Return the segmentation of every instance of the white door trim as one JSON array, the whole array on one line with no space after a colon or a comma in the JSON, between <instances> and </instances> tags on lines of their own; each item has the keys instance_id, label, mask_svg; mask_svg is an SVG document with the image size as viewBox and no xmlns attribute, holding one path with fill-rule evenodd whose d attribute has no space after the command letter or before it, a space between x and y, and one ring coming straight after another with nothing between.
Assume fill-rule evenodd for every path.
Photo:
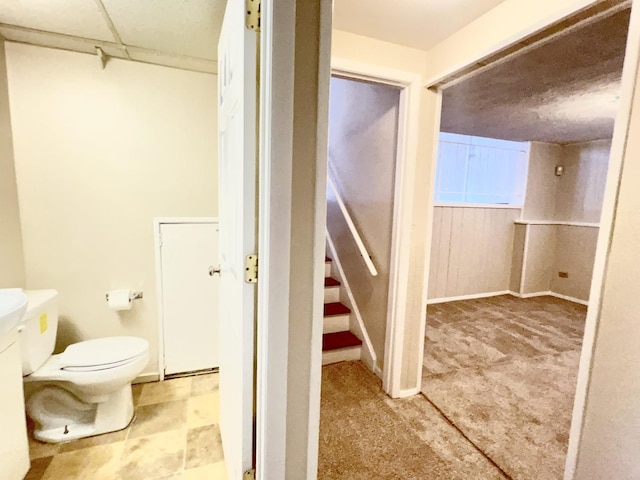
<instances>
[{"instance_id":1,"label":"white door trim","mask_svg":"<svg viewBox=\"0 0 640 480\"><path fill-rule=\"evenodd\" d=\"M162 272L161 239L161 225L166 224L218 224L218 217L155 217L153 220L154 244L156 289L158 318L158 379L163 382L165 376L164 339L164 328L165 324L164 319Z\"/></svg>"},{"instance_id":2,"label":"white door trim","mask_svg":"<svg viewBox=\"0 0 640 480\"><path fill-rule=\"evenodd\" d=\"M398 122L398 133L394 195L394 206L387 319L383 372L383 388L386 393L395 398L407 395L410 390L401 390L401 380L409 268L411 226L413 212L414 176L417 160L417 149L419 133L419 122L421 85L422 78L419 74L338 58L332 58L332 74L340 76L393 86L401 88Z\"/></svg>"},{"instance_id":3,"label":"white door trim","mask_svg":"<svg viewBox=\"0 0 640 480\"><path fill-rule=\"evenodd\" d=\"M292 192L290 188L279 188L278 184L291 186L293 129L291 121L293 116L293 95L280 95L279 87L290 92L294 90L294 43L288 39L295 38L295 9L279 9L270 1L262 4L262 28L260 52L259 163L259 203L258 250L260 257L260 266L257 303L258 319L256 330L256 476L261 480L286 477L286 448L288 382L290 262Z\"/></svg>"},{"instance_id":4,"label":"white door trim","mask_svg":"<svg viewBox=\"0 0 640 480\"><path fill-rule=\"evenodd\" d=\"M626 150L633 99L640 77L640 4L634 0L629 28L623 72L620 89L620 101L613 136L599 231L584 335L579 367L564 475L564 480L571 480L575 477L586 410L596 336L601 313L605 278L613 234L619 192Z\"/></svg>"},{"instance_id":5,"label":"white door trim","mask_svg":"<svg viewBox=\"0 0 640 480\"><path fill-rule=\"evenodd\" d=\"M322 347L326 205L326 162L329 72L332 6L330 0L297 1L293 2L263 2L261 14L262 29L261 40L260 99L259 245L260 265L258 292L256 419L256 474L258 479L267 480L292 477L312 480L317 478ZM310 61L318 60L317 81L317 116L305 131L316 136L316 150L307 157L293 159L294 144L301 142L294 132L294 107L305 102L296 81L305 67L299 62L295 65L296 46L311 50ZM293 254L301 249L310 254L308 267L314 278L312 297L309 301L313 303L309 335L302 346L308 362L308 371L301 371L299 366L290 364L291 346L304 340L289 338L289 330L309 313L292 312L290 295L292 271L301 260ZM307 251L309 239L298 238L301 234L292 231L292 213L299 214L294 200L302 197L307 201L313 199L313 247ZM300 169L303 161L306 170L316 175L314 185L304 189L299 176L294 176L294 164ZM317 11L303 17L319 26L319 36L306 35L309 29L299 20L300 11L317 7ZM304 441L292 446L292 430L302 431L308 431ZM304 393L296 383L308 380L308 390Z\"/></svg>"}]
</instances>

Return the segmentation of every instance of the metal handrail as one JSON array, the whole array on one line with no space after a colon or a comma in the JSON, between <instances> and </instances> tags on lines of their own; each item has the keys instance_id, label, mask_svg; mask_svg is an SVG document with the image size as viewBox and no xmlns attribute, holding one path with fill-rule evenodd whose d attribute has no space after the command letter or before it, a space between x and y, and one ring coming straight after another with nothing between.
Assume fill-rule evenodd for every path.
<instances>
[{"instance_id":1,"label":"metal handrail","mask_svg":"<svg viewBox=\"0 0 640 480\"><path fill-rule=\"evenodd\" d=\"M328 174L328 186L330 186L333 192L341 212L348 226L350 232L371 275L376 277L378 273L358 231L332 179L330 174Z\"/></svg>"}]
</instances>

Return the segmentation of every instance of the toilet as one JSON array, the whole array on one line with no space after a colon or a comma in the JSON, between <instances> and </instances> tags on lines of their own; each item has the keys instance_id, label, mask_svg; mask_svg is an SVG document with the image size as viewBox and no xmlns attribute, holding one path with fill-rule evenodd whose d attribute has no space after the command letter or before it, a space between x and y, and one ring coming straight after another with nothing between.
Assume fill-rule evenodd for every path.
<instances>
[{"instance_id":1,"label":"toilet","mask_svg":"<svg viewBox=\"0 0 640 480\"><path fill-rule=\"evenodd\" d=\"M120 430L128 426L133 417L133 405L131 383L143 370L148 362L148 342L142 338L126 336L93 339L69 345L63 353L53 355L58 325L57 290L25 290L28 300L27 310L18 327L27 414L35 423L34 437L38 440L51 443L63 442Z\"/></svg>"}]
</instances>

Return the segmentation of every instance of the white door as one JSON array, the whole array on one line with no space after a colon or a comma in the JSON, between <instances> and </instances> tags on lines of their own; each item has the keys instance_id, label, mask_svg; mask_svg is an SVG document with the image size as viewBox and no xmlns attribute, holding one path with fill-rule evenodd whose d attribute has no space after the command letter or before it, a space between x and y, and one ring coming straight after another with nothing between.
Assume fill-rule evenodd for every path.
<instances>
[{"instance_id":1,"label":"white door","mask_svg":"<svg viewBox=\"0 0 640 480\"><path fill-rule=\"evenodd\" d=\"M210 276L208 268L218 263L218 225L214 223L194 223L190 224L160 224L161 245L162 297L164 332L164 354L165 374L181 373L214 368L219 366L219 306L218 302L219 276Z\"/></svg>"},{"instance_id":2,"label":"white door","mask_svg":"<svg viewBox=\"0 0 640 480\"><path fill-rule=\"evenodd\" d=\"M219 165L220 289L220 430L229 480L241 480L244 472L253 467L254 369L254 335L256 286L245 281L245 258L257 251L256 225L257 135L256 89L257 33L245 28L245 0L228 0L218 48L219 82Z\"/></svg>"}]
</instances>

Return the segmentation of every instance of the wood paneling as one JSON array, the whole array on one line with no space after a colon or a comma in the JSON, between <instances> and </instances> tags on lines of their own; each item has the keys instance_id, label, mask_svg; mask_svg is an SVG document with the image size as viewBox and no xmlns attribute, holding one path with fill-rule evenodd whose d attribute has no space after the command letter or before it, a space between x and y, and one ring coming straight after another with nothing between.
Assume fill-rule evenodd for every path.
<instances>
[{"instance_id":1,"label":"wood paneling","mask_svg":"<svg viewBox=\"0 0 640 480\"><path fill-rule=\"evenodd\" d=\"M518 224L515 227L512 257L512 262L510 282L510 290L513 292L520 293L521 286L522 274L526 236L526 225Z\"/></svg>"},{"instance_id":2,"label":"wood paneling","mask_svg":"<svg viewBox=\"0 0 640 480\"><path fill-rule=\"evenodd\" d=\"M528 235L525 248L524 267L524 277L522 293L527 294L550 291L551 281L555 257L556 233L557 225L528 225Z\"/></svg>"},{"instance_id":3,"label":"wood paneling","mask_svg":"<svg viewBox=\"0 0 640 480\"><path fill-rule=\"evenodd\" d=\"M434 207L433 235L429 284L429 299L436 299L495 292L508 290L510 280L515 226L514 222L519 216L521 210L515 209L460 207Z\"/></svg>"},{"instance_id":4,"label":"wood paneling","mask_svg":"<svg viewBox=\"0 0 640 480\"><path fill-rule=\"evenodd\" d=\"M583 300L589 299L599 228L594 228L558 225L556 229L556 245L554 267L552 274L551 288L553 292ZM561 278L557 275L560 270L569 274L569 278Z\"/></svg>"}]
</instances>

